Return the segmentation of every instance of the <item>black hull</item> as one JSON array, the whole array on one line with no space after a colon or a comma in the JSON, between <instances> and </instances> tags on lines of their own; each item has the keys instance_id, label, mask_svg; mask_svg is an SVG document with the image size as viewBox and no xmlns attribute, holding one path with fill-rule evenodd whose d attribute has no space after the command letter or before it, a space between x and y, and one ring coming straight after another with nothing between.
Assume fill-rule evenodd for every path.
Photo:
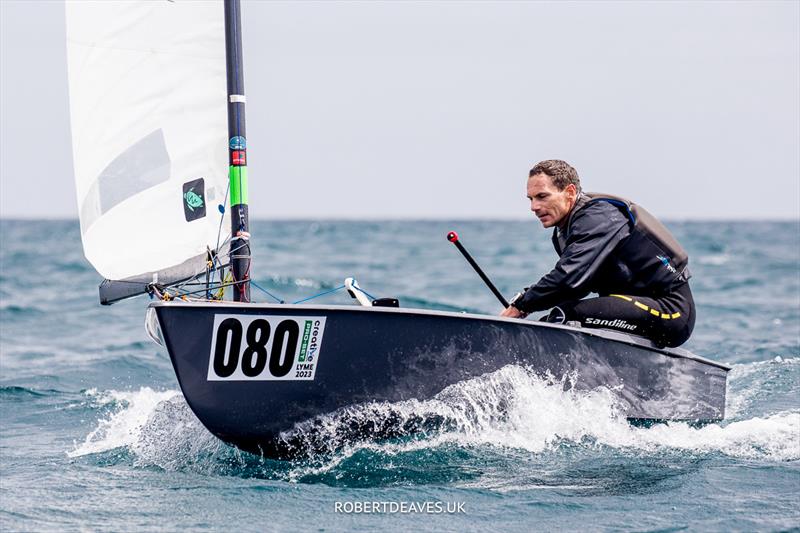
<instances>
[{"instance_id":1,"label":"black hull","mask_svg":"<svg viewBox=\"0 0 800 533\"><path fill-rule=\"evenodd\" d=\"M347 306L327 306L160 302L152 303L184 397L200 421L217 437L242 449L279 457L292 453L291 445L279 436L299 423L344 407L371 402L429 399L449 385L496 370L509 364L519 364L557 377L569 373L577 374L576 388L615 387L629 419L711 422L724 418L727 367L679 349L658 349L645 340L614 332L566 327L513 319L433 311ZM291 358L287 354L261 369L246 365L249 377L238 368L230 375L231 356L214 362L215 348L233 353L232 340L213 343L224 317L246 324L272 320L270 330L277 336L276 320L303 325L324 316L319 349L314 355L313 379L293 380L294 366L287 375L278 366ZM264 342L259 334L242 331L243 344ZM354 428L387 436L398 429L385 428ZM294 349L290 333L281 336ZM248 362L259 360L251 349ZM307 349L296 347L296 354Z\"/></svg>"}]
</instances>

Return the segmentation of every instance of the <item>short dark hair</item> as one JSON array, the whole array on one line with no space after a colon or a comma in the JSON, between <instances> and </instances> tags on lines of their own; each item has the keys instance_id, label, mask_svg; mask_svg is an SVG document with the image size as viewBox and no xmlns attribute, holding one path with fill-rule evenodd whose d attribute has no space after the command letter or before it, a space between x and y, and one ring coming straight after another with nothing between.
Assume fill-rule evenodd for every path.
<instances>
[{"instance_id":1,"label":"short dark hair","mask_svg":"<svg viewBox=\"0 0 800 533\"><path fill-rule=\"evenodd\" d=\"M550 177L554 186L563 191L570 183L574 185L579 193L581 190L580 178L576 170L566 162L561 160L545 160L538 163L530 170L529 177L532 177L538 174L544 174Z\"/></svg>"}]
</instances>

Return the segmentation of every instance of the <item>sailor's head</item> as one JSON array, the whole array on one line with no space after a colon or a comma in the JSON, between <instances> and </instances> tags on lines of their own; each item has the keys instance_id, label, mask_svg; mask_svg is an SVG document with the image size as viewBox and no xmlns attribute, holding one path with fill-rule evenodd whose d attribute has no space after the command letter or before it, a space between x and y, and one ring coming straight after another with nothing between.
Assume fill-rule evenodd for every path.
<instances>
[{"instance_id":1,"label":"sailor's head","mask_svg":"<svg viewBox=\"0 0 800 533\"><path fill-rule=\"evenodd\" d=\"M538 163L530 170L527 185L527 196L531 203L531 209L545 228L561 225L571 210L581 190L580 181L577 171L566 162L559 160L546 160Z\"/></svg>"}]
</instances>

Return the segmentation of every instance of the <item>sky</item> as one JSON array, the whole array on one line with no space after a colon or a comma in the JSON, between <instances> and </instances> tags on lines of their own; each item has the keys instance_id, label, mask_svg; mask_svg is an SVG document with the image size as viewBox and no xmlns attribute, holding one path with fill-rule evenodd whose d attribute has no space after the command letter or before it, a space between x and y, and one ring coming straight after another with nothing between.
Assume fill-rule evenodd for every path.
<instances>
[{"instance_id":1,"label":"sky","mask_svg":"<svg viewBox=\"0 0 800 533\"><path fill-rule=\"evenodd\" d=\"M275 2L242 0L251 216L257 218L521 219L531 215L524 190L528 171L539 159L567 159L579 172L584 188L628 197L665 219L800 219L800 2L338 2ZM71 153L63 2L47 0L0 0L0 217L77 218Z\"/></svg>"}]
</instances>

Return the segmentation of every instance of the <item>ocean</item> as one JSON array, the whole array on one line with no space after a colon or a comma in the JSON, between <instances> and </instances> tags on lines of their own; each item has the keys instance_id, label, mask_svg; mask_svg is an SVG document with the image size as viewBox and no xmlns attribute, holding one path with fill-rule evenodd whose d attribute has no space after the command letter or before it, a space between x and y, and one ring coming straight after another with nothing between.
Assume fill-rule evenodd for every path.
<instances>
[{"instance_id":1,"label":"ocean","mask_svg":"<svg viewBox=\"0 0 800 533\"><path fill-rule=\"evenodd\" d=\"M782 531L800 528L800 225L796 222L675 222L667 224L689 252L698 317L694 335L684 347L704 357L730 364L726 420L698 428L682 423L630 426L615 408L613 390L578 391L513 366L454 386L459 398L470 405L470 416L459 419L459 406L436 400L392 406L421 414L445 410L461 422L421 436L389 442L363 441L329 454L292 461L267 460L224 445L202 427L183 400L166 351L148 339L143 326L146 295L107 307L98 303L97 287L101 279L83 257L78 221L0 221L0 529L4 531L154 531L209 530L266 531L298 530L337 531L412 530L427 531L637 530ZM263 288L289 302L337 288L351 275L373 296L399 298L402 306L498 314L499 304L444 236L453 229L503 293L509 296L547 272L556 260L547 232L531 221L254 221L252 278ZM314 303L353 303L342 290L319 297ZM253 288L255 301L272 301L268 295Z\"/></svg>"}]
</instances>

